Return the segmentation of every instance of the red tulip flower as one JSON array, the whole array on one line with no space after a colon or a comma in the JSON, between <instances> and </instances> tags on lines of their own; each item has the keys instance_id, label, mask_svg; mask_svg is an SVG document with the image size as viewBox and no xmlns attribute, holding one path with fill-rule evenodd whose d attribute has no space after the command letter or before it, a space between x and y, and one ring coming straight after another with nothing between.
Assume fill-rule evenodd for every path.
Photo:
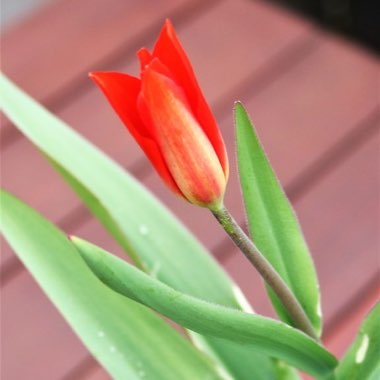
<instances>
[{"instance_id":1,"label":"red tulip flower","mask_svg":"<svg viewBox=\"0 0 380 380\"><path fill-rule=\"evenodd\" d=\"M228 176L228 161L224 143L213 116L200 89L189 60L179 42L171 22L167 19L151 54L145 47L139 50L138 55L141 66L140 78L117 72L93 72L89 74L99 86L129 131L145 153L165 183L177 194L194 204L212 209L221 206Z\"/></svg>"}]
</instances>

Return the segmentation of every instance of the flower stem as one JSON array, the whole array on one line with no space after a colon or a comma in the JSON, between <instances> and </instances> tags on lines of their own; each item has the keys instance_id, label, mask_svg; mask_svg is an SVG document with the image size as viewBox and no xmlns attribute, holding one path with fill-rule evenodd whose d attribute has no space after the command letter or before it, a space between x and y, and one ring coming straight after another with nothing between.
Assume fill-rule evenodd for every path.
<instances>
[{"instance_id":1,"label":"flower stem","mask_svg":"<svg viewBox=\"0 0 380 380\"><path fill-rule=\"evenodd\" d=\"M213 214L223 228L238 247L263 278L268 285L270 286L284 306L296 327L304 332L316 340L319 340L307 315L291 290L282 278L276 271L271 264L248 237L236 222L225 207L221 206L220 208L211 210Z\"/></svg>"}]
</instances>

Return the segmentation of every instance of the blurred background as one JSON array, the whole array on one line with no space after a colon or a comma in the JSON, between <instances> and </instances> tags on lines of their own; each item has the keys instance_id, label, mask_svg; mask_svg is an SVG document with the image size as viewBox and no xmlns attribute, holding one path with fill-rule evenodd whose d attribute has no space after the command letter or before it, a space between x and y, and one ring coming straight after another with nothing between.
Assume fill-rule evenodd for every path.
<instances>
[{"instance_id":1,"label":"blurred background","mask_svg":"<svg viewBox=\"0 0 380 380\"><path fill-rule=\"evenodd\" d=\"M316 265L321 285L325 343L336 355L341 356L355 335L360 321L379 297L380 163L379 159L380 87L378 51L380 22L373 1L335 1L163 0L2 0L1 5L1 69L20 86L123 165L159 197L194 233L239 284L257 312L270 316L274 314L257 275L234 248L207 212L178 200L162 184L139 149L98 90L86 76L89 70L112 70L138 74L135 51L143 45L151 48L165 18L171 19L192 62L202 87L219 123L228 149L232 169L225 202L243 227L245 220L236 171L232 109L234 100L242 100L250 112L269 157L297 212ZM5 380L34 379L97 380L110 378L91 357L18 260L6 243L2 240L1 261L1 378ZM67 232L90 240L122 256L121 251L103 229L80 204L77 198L32 145L2 115L1 130L1 185L34 207Z\"/></svg>"}]
</instances>

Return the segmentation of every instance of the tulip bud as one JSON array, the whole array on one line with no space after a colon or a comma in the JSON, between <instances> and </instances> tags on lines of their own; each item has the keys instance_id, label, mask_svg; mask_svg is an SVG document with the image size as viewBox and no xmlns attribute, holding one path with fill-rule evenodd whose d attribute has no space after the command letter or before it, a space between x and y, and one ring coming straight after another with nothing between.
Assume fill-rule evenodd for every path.
<instances>
[{"instance_id":1,"label":"tulip bud","mask_svg":"<svg viewBox=\"0 0 380 380\"><path fill-rule=\"evenodd\" d=\"M189 61L176 36L173 25L167 20L151 54L144 48L137 53L141 64L141 79L126 74L111 72L95 72L89 74L100 87L132 135L143 150L161 177L171 190L191 203L212 209L220 207L222 203L228 175L228 162L225 146L213 116L198 85Z\"/></svg>"}]
</instances>

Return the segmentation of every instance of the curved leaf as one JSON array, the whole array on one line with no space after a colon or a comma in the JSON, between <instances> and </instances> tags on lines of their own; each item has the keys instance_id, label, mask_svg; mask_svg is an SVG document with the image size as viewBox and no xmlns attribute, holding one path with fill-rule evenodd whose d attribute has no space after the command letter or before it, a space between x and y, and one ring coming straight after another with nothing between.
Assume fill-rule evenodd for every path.
<instances>
[{"instance_id":1,"label":"curved leaf","mask_svg":"<svg viewBox=\"0 0 380 380\"><path fill-rule=\"evenodd\" d=\"M292 290L308 316L319 335L321 331L321 319L319 291L315 269L295 214L271 166L261 145L247 113L241 103L235 103L235 114L237 145L237 155L241 184L250 232L257 246ZM272 302L280 318L292 325L291 319L279 300L272 290L268 288Z\"/></svg>"},{"instance_id":2,"label":"curved leaf","mask_svg":"<svg viewBox=\"0 0 380 380\"><path fill-rule=\"evenodd\" d=\"M89 269L65 235L33 210L6 192L1 192L2 215L1 220L2 232L12 247L47 295L92 353L109 372L114 379L128 379L135 380L143 378L157 380L199 379L203 378L222 379L217 373L211 362L173 329L148 309L114 292L99 281Z\"/></svg>"},{"instance_id":3,"label":"curved leaf","mask_svg":"<svg viewBox=\"0 0 380 380\"><path fill-rule=\"evenodd\" d=\"M336 364L335 358L322 347L303 333L281 322L210 303L177 291L161 282L147 275L133 266L110 254L98 247L78 238L71 239L89 266L100 279L114 290L148 306L168 317L186 328L204 335L209 335L250 346L268 355L279 358L294 366L315 376L324 376L332 371Z\"/></svg>"},{"instance_id":4,"label":"curved leaf","mask_svg":"<svg viewBox=\"0 0 380 380\"><path fill-rule=\"evenodd\" d=\"M337 368L337 380L343 380L347 379L354 380L375 380L380 378L380 303L378 303L372 310L364 321L354 342L347 352Z\"/></svg>"},{"instance_id":5,"label":"curved leaf","mask_svg":"<svg viewBox=\"0 0 380 380\"><path fill-rule=\"evenodd\" d=\"M241 305L236 295L236 287L222 269L175 217L140 184L117 164L31 98L0 73L0 101L4 112L13 122L49 159L134 261L148 273L156 274L161 281L184 293L198 297L211 302L239 309ZM209 346L234 377L240 380L249 380L253 377L258 380L275 379L275 370L269 358L233 344L230 349L227 342L221 343L211 337L202 341ZM239 360L245 357L250 357L244 368ZM198 268L192 272L187 268Z\"/></svg>"}]
</instances>

